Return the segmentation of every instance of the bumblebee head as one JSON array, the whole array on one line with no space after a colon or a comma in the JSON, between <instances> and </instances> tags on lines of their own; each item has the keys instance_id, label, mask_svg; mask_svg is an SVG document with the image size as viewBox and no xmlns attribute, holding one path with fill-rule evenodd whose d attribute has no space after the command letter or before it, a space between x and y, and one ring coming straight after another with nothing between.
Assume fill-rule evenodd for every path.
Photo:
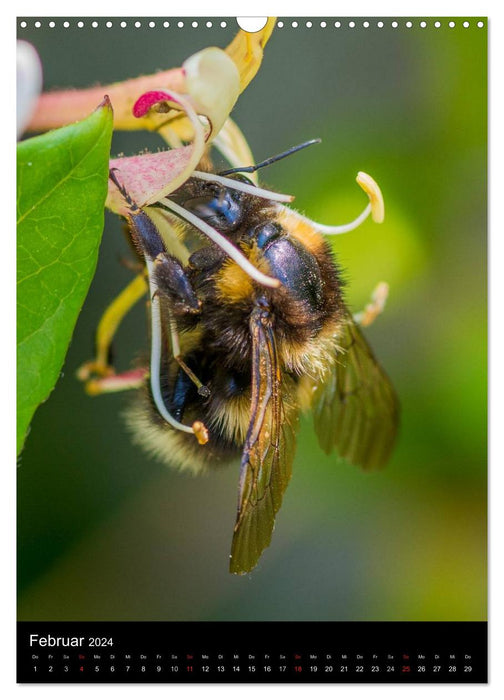
<instances>
[{"instance_id":1,"label":"bumblebee head","mask_svg":"<svg viewBox=\"0 0 504 700\"><path fill-rule=\"evenodd\" d=\"M187 211L221 233L228 234L235 232L242 224L253 207L252 202L255 196L266 198L271 194L271 198L280 201L292 201L290 196L276 196L256 186L254 182L244 173L253 173L260 169L278 161L315 143L319 143L321 139L313 139L254 165L229 169L213 175L209 173L196 172L181 189L172 195L171 199L181 206Z\"/></svg>"},{"instance_id":2,"label":"bumblebee head","mask_svg":"<svg viewBox=\"0 0 504 700\"><path fill-rule=\"evenodd\" d=\"M177 200L182 207L196 216L218 231L224 234L229 234L237 230L244 221L247 209L246 202L250 199L250 195L242 191L228 187L218 182L197 181L194 185L177 194ZM247 177L241 174L232 174L228 179L241 182L247 185L254 186L252 181Z\"/></svg>"}]
</instances>

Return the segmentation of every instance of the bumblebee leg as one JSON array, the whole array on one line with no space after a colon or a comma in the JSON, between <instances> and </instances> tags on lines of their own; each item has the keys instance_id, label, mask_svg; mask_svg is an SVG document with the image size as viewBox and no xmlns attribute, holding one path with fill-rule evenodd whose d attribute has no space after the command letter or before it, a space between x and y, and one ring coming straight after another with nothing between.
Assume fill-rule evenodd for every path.
<instances>
[{"instance_id":1,"label":"bumblebee leg","mask_svg":"<svg viewBox=\"0 0 504 700\"><path fill-rule=\"evenodd\" d=\"M200 395L207 398L210 394L210 390L198 378L182 359L177 324L177 318L199 314L201 305L193 289L186 272L181 264L176 258L165 253L161 253L156 258L154 266L154 276L159 295L167 299L169 309L168 313L169 317L171 348L174 358L181 368L196 386Z\"/></svg>"},{"instance_id":2,"label":"bumblebee leg","mask_svg":"<svg viewBox=\"0 0 504 700\"><path fill-rule=\"evenodd\" d=\"M171 313L168 311L169 318L171 349L173 357L183 371L194 384L197 388L199 396L206 398L210 395L210 391L207 386L203 384L190 368L187 365L182 358L178 332L176 321Z\"/></svg>"},{"instance_id":3,"label":"bumblebee leg","mask_svg":"<svg viewBox=\"0 0 504 700\"><path fill-rule=\"evenodd\" d=\"M371 301L362 311L355 314L353 316L354 321L364 328L372 324L377 317L383 312L388 297L389 289L389 285L385 282L380 282L373 291L371 297Z\"/></svg>"},{"instance_id":4,"label":"bumblebee leg","mask_svg":"<svg viewBox=\"0 0 504 700\"><path fill-rule=\"evenodd\" d=\"M161 343L162 333L162 312L167 311L173 355L189 378L195 383L202 396L208 396L208 390L180 359L180 349L176 321L183 317L200 313L200 303L182 264L177 258L167 253L163 240L153 220L144 212L137 209L131 211L129 221L133 238L141 250L147 265L152 304L151 313L152 334L151 339L151 355L154 355L155 363L151 362L151 386L155 402L164 418L170 422L171 417L163 403L162 396L158 394L159 377L155 375L159 370L159 355L160 347L153 351L154 345ZM208 439L205 426L198 422L190 428L174 420L172 425L185 431L193 432L202 444ZM159 301L164 298L168 302L162 311L159 307Z\"/></svg>"},{"instance_id":5,"label":"bumblebee leg","mask_svg":"<svg viewBox=\"0 0 504 700\"><path fill-rule=\"evenodd\" d=\"M108 359L111 342L122 320L129 311L148 291L148 286L143 272L134 278L112 303L108 306L99 323L96 335L96 354L95 359L82 365L77 372L78 379L82 381L88 381L93 374L99 377L109 377L114 375L114 370L108 363Z\"/></svg>"},{"instance_id":6,"label":"bumblebee leg","mask_svg":"<svg viewBox=\"0 0 504 700\"><path fill-rule=\"evenodd\" d=\"M154 277L157 288L160 295L168 300L171 312L176 316L188 314L199 314L201 305L193 289L192 285L182 264L174 257L164 252L158 254L154 262Z\"/></svg>"},{"instance_id":7,"label":"bumblebee leg","mask_svg":"<svg viewBox=\"0 0 504 700\"><path fill-rule=\"evenodd\" d=\"M208 398L211 393L209 388L201 382L198 378L186 364L182 359L180 355L174 355L174 358L181 368L196 386L198 391L198 394L204 398Z\"/></svg>"},{"instance_id":8,"label":"bumblebee leg","mask_svg":"<svg viewBox=\"0 0 504 700\"><path fill-rule=\"evenodd\" d=\"M168 311L169 317L170 334L171 346L171 350L174 358L180 367L196 386L198 390L198 394L206 399L210 395L210 391L207 386L202 383L194 373L187 365L182 358L178 332L176 321L171 313Z\"/></svg>"}]
</instances>

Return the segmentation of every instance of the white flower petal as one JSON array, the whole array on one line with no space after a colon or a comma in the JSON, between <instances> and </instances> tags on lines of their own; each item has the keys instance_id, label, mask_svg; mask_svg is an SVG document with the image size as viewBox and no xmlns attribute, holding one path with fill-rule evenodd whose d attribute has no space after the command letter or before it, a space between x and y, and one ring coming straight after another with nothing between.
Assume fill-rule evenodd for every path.
<instances>
[{"instance_id":1,"label":"white flower petal","mask_svg":"<svg viewBox=\"0 0 504 700\"><path fill-rule=\"evenodd\" d=\"M42 88L42 66L38 55L35 49L32 45L25 41L17 41L17 133L19 138L27 126L35 110L38 98Z\"/></svg>"},{"instance_id":2,"label":"white flower petal","mask_svg":"<svg viewBox=\"0 0 504 700\"><path fill-rule=\"evenodd\" d=\"M208 118L212 128L210 139L218 133L224 124L238 98L240 91L240 79L239 72L235 64L224 51L215 47L209 47L193 55L186 60L183 65L186 81L186 90L197 113Z\"/></svg>"}]
</instances>

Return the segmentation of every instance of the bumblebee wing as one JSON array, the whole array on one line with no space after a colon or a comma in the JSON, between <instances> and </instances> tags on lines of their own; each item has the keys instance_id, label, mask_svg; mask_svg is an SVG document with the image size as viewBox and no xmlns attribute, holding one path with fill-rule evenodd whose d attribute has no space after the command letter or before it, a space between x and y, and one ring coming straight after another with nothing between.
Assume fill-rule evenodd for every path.
<instances>
[{"instance_id":1,"label":"bumblebee wing","mask_svg":"<svg viewBox=\"0 0 504 700\"><path fill-rule=\"evenodd\" d=\"M295 433L297 413L294 409L288 408L282 398L282 382L271 315L263 308L257 307L251 315L250 326L252 341L252 375L251 414L241 462L237 515L232 544L230 562L230 573L245 574L255 567L263 550L270 544L276 515L281 505L284 492L290 479L295 448Z\"/></svg>"},{"instance_id":2,"label":"bumblebee wing","mask_svg":"<svg viewBox=\"0 0 504 700\"><path fill-rule=\"evenodd\" d=\"M329 377L315 392L312 404L316 432L322 449L329 454L335 446L340 455L350 462L366 469L383 466L387 462L394 444L398 428L399 416L399 405L397 396L388 377L375 358L371 349L349 312L347 312L338 343L341 351L337 355L333 371Z\"/></svg>"}]
</instances>

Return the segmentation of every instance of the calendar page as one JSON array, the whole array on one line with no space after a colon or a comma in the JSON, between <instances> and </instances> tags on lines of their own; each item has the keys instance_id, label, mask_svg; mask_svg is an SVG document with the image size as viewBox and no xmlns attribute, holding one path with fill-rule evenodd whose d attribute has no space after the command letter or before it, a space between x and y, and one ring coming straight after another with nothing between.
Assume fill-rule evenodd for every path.
<instances>
[{"instance_id":1,"label":"calendar page","mask_svg":"<svg viewBox=\"0 0 504 700\"><path fill-rule=\"evenodd\" d=\"M485 683L487 678L487 391L486 387L487 17L283 17L239 24L234 17L114 17L18 17L17 275L18 327L18 683Z\"/></svg>"}]
</instances>

